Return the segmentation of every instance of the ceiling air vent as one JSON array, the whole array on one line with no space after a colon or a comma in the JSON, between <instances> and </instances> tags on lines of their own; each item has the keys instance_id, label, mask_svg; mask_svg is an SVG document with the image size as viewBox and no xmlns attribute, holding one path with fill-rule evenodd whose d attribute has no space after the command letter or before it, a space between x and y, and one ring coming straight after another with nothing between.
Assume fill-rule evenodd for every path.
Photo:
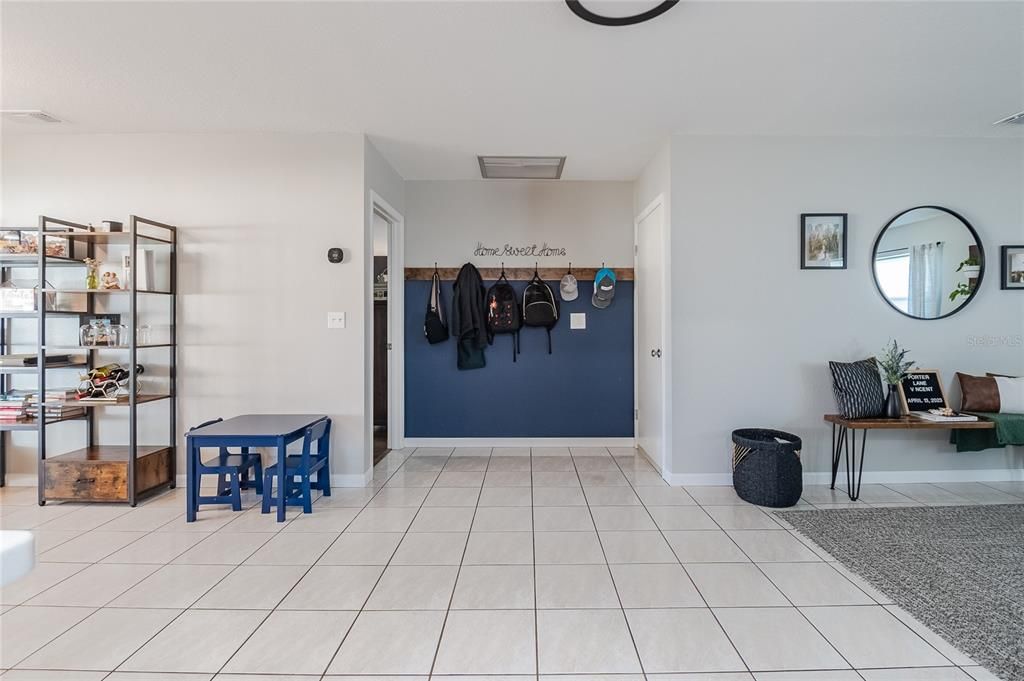
<instances>
[{"instance_id":1,"label":"ceiling air vent","mask_svg":"<svg viewBox=\"0 0 1024 681\"><path fill-rule=\"evenodd\" d=\"M6 119L14 121L27 121L51 123L61 123L62 121L58 118L41 110L19 109L11 110L0 110L0 114Z\"/></svg>"},{"instance_id":2,"label":"ceiling air vent","mask_svg":"<svg viewBox=\"0 0 1024 681\"><path fill-rule=\"evenodd\" d=\"M478 156L481 175L484 179L560 179L566 158L565 156L544 157L540 156Z\"/></svg>"},{"instance_id":3,"label":"ceiling air vent","mask_svg":"<svg viewBox=\"0 0 1024 681\"><path fill-rule=\"evenodd\" d=\"M1022 111L997 121L992 125L1024 125L1024 111Z\"/></svg>"}]
</instances>

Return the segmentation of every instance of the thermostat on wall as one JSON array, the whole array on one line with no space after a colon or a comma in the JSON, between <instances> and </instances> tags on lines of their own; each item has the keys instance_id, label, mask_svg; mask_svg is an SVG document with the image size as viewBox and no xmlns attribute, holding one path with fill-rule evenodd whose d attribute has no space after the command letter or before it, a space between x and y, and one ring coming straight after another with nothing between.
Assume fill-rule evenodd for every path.
<instances>
[{"instance_id":1,"label":"thermostat on wall","mask_svg":"<svg viewBox=\"0 0 1024 681\"><path fill-rule=\"evenodd\" d=\"M570 313L570 329L586 329L586 313Z\"/></svg>"}]
</instances>

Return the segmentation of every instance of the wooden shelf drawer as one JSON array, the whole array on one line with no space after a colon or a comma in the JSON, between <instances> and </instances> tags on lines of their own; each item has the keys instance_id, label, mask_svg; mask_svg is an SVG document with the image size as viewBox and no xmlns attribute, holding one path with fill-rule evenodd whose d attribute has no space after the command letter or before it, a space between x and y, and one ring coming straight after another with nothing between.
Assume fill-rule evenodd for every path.
<instances>
[{"instance_id":1,"label":"wooden shelf drawer","mask_svg":"<svg viewBox=\"0 0 1024 681\"><path fill-rule=\"evenodd\" d=\"M121 445L103 445L76 450L46 459L44 463L44 495L46 500L77 501L128 501L128 464L130 447ZM174 454L173 447L139 445L136 463L135 487L137 495L171 481L171 465Z\"/></svg>"}]
</instances>

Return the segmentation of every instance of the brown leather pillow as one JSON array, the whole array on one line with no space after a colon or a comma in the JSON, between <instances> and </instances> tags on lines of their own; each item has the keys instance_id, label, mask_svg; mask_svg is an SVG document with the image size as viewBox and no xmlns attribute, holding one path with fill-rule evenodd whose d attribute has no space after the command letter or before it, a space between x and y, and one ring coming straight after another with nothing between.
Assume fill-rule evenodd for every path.
<instances>
[{"instance_id":1,"label":"brown leather pillow","mask_svg":"<svg viewBox=\"0 0 1024 681\"><path fill-rule=\"evenodd\" d=\"M961 411L968 411L998 413L1000 409L1000 400L998 388L995 378L991 376L978 377L956 372L962 394Z\"/></svg>"}]
</instances>

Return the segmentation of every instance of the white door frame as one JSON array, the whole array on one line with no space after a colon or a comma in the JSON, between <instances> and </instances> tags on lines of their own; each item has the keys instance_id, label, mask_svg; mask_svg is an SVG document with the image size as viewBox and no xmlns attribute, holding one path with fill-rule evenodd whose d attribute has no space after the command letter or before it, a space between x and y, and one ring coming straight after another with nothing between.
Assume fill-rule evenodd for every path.
<instances>
[{"instance_id":1,"label":"white door frame","mask_svg":"<svg viewBox=\"0 0 1024 681\"><path fill-rule=\"evenodd\" d=\"M390 347L388 354L388 449L404 449L404 404L404 269L404 217L376 192L370 189L370 210L381 215L391 224L388 233L388 340ZM368 268L371 296L373 283L372 261ZM369 374L372 383L372 370ZM372 422L372 412L369 416Z\"/></svg>"},{"instance_id":2,"label":"white door frame","mask_svg":"<svg viewBox=\"0 0 1024 681\"><path fill-rule=\"evenodd\" d=\"M671 456L672 448L672 429L671 425L672 399L671 372L669 371L671 355L671 331L669 310L671 310L671 289L669 285L670 259L670 235L666 202L663 194L659 194L634 219L634 272L638 277L643 275L638 271L639 257L639 231L641 222L658 208L663 207L662 238L663 245L662 290L661 330L661 345L664 361L660 362L662 382L662 461L650 461L667 482L672 476ZM639 305L636 282L634 280L634 407L639 410L639 382L640 364L643 354L639 345ZM634 430L634 446L639 449L638 433ZM635 412L634 429L639 426L638 412ZM650 454L644 452L646 458L650 459Z\"/></svg>"}]
</instances>

